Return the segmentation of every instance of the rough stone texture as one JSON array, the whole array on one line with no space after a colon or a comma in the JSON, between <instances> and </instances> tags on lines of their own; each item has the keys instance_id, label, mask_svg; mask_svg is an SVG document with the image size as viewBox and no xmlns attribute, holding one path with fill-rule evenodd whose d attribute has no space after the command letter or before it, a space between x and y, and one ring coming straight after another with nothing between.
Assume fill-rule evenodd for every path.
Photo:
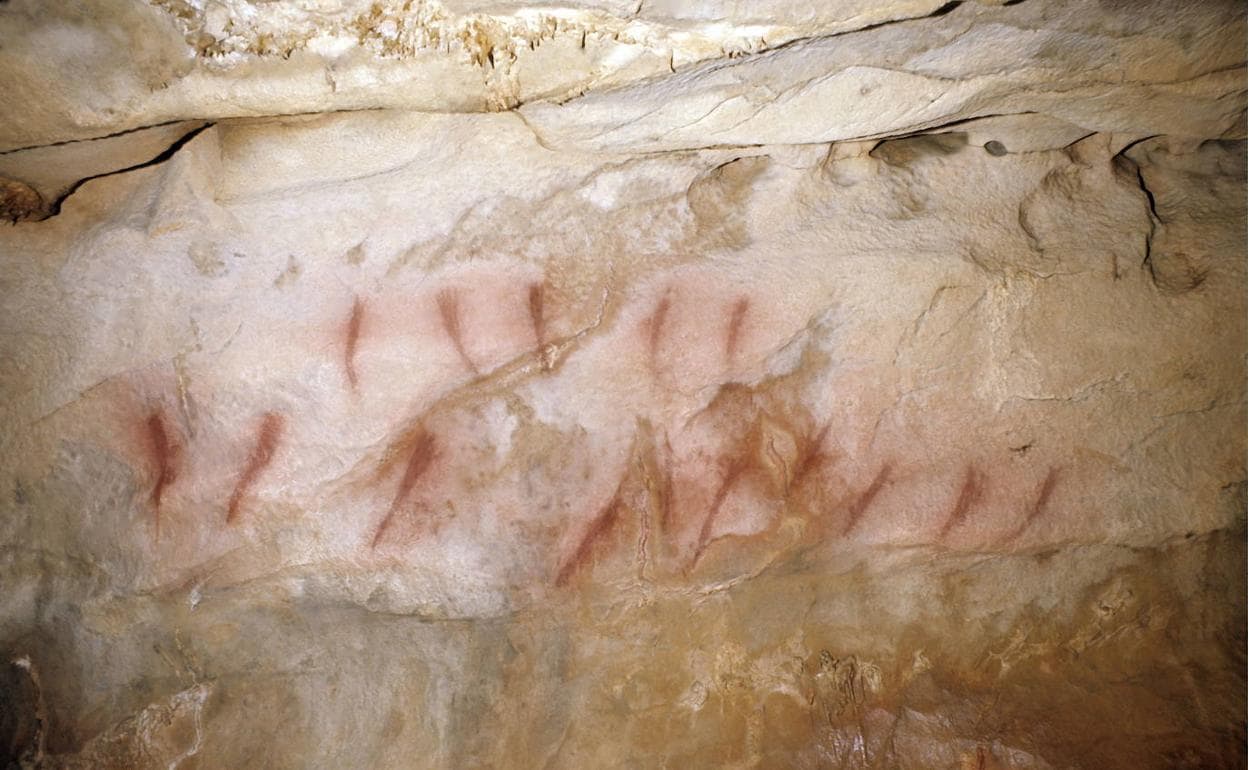
<instances>
[{"instance_id":1,"label":"rough stone texture","mask_svg":"<svg viewBox=\"0 0 1248 770\"><path fill-rule=\"evenodd\" d=\"M0 189L0 348L0 757L17 767L844 768L1195 768L1244 766L1246 304L1243 13L1234 3L1135 3L581 3L545 8L508 3L89 2L54 7L14 0L0 6L1 143Z\"/></svg>"}]
</instances>

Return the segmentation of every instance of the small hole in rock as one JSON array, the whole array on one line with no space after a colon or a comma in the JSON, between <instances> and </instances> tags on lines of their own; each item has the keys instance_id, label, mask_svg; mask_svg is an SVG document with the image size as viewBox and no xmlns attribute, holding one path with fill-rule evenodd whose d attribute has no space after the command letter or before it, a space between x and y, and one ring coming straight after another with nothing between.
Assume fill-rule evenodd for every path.
<instances>
[{"instance_id":1,"label":"small hole in rock","mask_svg":"<svg viewBox=\"0 0 1248 770\"><path fill-rule=\"evenodd\" d=\"M1002 143L996 140L991 140L984 144L984 149L990 154L998 157L1007 154L1008 150Z\"/></svg>"}]
</instances>

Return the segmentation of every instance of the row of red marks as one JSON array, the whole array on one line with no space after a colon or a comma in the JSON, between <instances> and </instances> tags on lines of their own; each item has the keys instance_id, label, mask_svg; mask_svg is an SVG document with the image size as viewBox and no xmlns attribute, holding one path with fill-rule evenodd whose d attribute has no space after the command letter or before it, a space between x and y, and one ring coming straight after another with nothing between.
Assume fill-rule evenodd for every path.
<instances>
[{"instance_id":1,"label":"row of red marks","mask_svg":"<svg viewBox=\"0 0 1248 770\"><path fill-rule=\"evenodd\" d=\"M466 311L462 298L463 288L447 287L438 291L434 297L439 325L446 341L465 370L475 376L482 375L481 365L469 352ZM362 342L369 313L368 301L356 296L341 332L343 354L342 365L349 388L354 392L359 390L359 374L356 361ZM738 357L751 305L749 297L739 296L722 309L722 354L725 365L732 365ZM657 371L660 354L668 329L675 291L669 287L661 295L652 313L644 320L642 333L652 371ZM550 342L546 303L547 290L544 283L535 282L527 285L518 301L525 302L534 349L539 352Z\"/></svg>"},{"instance_id":2,"label":"row of red marks","mask_svg":"<svg viewBox=\"0 0 1248 770\"><path fill-rule=\"evenodd\" d=\"M277 413L269 411L262 416L257 426L250 450L241 467L226 507L223 521L228 525L234 524L238 519L251 489L273 462L281 443L286 418ZM153 410L146 419L146 431L155 478L149 499L154 513L156 531L159 536L162 499L167 489L185 470L186 460L181 446L167 426L167 419L161 410Z\"/></svg>"},{"instance_id":3,"label":"row of red marks","mask_svg":"<svg viewBox=\"0 0 1248 770\"><path fill-rule=\"evenodd\" d=\"M623 516L622 490L624 483L622 479L612 499L592 518L583 535L558 569L556 585L566 585L574 575L592 561L593 554L601 541L605 540ZM988 477L973 465L968 465L955 498L939 529L936 540L943 543L952 532L969 521L974 510L982 504L988 489ZM713 539L716 525L725 501L745 472L745 464L739 459L728 458L723 464L722 479L702 520L689 568L696 568ZM1024 507L1021 518L1015 526L995 539L994 545L1003 546L1018 539L1032 527L1045 513L1062 473L1060 468L1050 467ZM893 464L885 461L867 485L844 505L846 517L839 536L848 537L858 529L878 496L892 482ZM795 489L820 465L832 459L821 449L827 430L825 425L812 447L799 462L790 486ZM671 473L669 465L664 472L664 497L671 498ZM670 506L664 506L660 523L665 530L670 526ZM643 519L642 528L648 530Z\"/></svg>"},{"instance_id":4,"label":"row of red marks","mask_svg":"<svg viewBox=\"0 0 1248 770\"><path fill-rule=\"evenodd\" d=\"M391 503L373 533L369 546L375 550L383 541L438 457L439 439L431 432L420 426L402 442L406 457ZM285 418L272 412L263 415L257 426L252 445L229 498L224 520L228 526L237 522L250 489L273 462L281 442ZM592 559L599 543L607 538L624 515L623 491L626 478L621 478L610 501L590 520L581 538L557 569L555 584L563 586ZM159 410L148 415L147 428L155 470L150 499L156 514L156 525L159 532L162 495L182 470L182 451L166 427L164 415ZM748 468L742 457L728 457L721 463L722 477L700 525L690 567L696 567L712 540L724 502ZM967 465L957 494L939 530L937 540L944 541L955 529L965 524L986 496L988 477L973 465ZM849 537L860 526L876 498L892 480L893 464L885 462L866 485L844 505L846 516L840 536ZM1033 495L1017 525L998 540L1002 545L1019 537L1044 513L1060 477L1060 469L1051 467ZM831 459L822 449L827 432L826 425L814 438L798 462L789 487L796 488L821 465ZM664 466L663 496L669 503L673 496L670 455ZM671 528L671 505L664 504L660 524L663 529Z\"/></svg>"},{"instance_id":5,"label":"row of red marks","mask_svg":"<svg viewBox=\"0 0 1248 770\"><path fill-rule=\"evenodd\" d=\"M467 349L464 312L460 289L451 287L440 290L435 297L438 319L442 331L462 366L475 377L481 375L481 369ZM359 390L359 377L356 360L365 328L368 306L366 300L356 297L342 331L343 343L343 367L348 385L353 392ZM544 307L545 288L543 284L534 283L527 286L527 303L535 349L540 350L546 343L546 323Z\"/></svg>"},{"instance_id":6,"label":"row of red marks","mask_svg":"<svg viewBox=\"0 0 1248 770\"><path fill-rule=\"evenodd\" d=\"M420 426L395 446L404 458L395 493L369 540L373 550L385 541L400 514L406 511L439 455L440 438ZM230 526L239 520L251 489L271 466L280 449L286 419L275 411L262 414L226 507L224 521ZM158 410L147 415L146 428L154 478L150 497L159 533L161 502L169 486L183 473L186 461L179 443L168 428L165 415ZM558 566L555 582L563 586L589 561L599 544L607 538L625 515L622 478L612 499L592 517L576 545ZM698 527L691 566L696 566L713 540L726 499L750 469L746 453L721 457L718 485ZM436 293L437 316L447 339L465 368L475 376L481 373L465 342L463 310L459 288L446 288ZM939 529L938 540L943 540L966 522L983 500L989 479L973 465L969 465L947 516ZM893 480L894 466L886 461L863 488L841 506L846 514L841 536L849 536L858 529L878 496ZM652 368L656 368L673 305L673 289L664 291L640 328ZM356 297L344 326L344 370L351 389L358 389L360 380L354 363L368 315L367 302ZM737 355L750 307L749 298L739 297L723 308L722 346L725 363L731 364ZM1039 486L1018 525L1001 542L1018 538L1044 513L1061 473L1052 467ZM826 425L815 436L808 436L789 485L796 487L831 458L822 449L829 429ZM544 283L531 283L526 288L527 309L534 342L540 348L548 342ZM673 499L669 443L668 460L664 465L664 499ZM665 529L669 528L672 505L664 504L660 524Z\"/></svg>"}]
</instances>

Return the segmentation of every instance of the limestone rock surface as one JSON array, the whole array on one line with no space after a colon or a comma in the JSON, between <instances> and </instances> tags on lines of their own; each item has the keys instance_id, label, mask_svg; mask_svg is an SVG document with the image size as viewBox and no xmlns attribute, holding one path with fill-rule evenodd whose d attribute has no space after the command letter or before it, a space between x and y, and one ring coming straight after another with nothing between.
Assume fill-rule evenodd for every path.
<instances>
[{"instance_id":1,"label":"limestone rock surface","mask_svg":"<svg viewBox=\"0 0 1248 770\"><path fill-rule=\"evenodd\" d=\"M0 756L10 767L241 768L1169 768L1244 767L1246 301L1243 9L1235 3L916 2L489 2L98 0L59 4L0 3L0 217L0 475Z\"/></svg>"}]
</instances>

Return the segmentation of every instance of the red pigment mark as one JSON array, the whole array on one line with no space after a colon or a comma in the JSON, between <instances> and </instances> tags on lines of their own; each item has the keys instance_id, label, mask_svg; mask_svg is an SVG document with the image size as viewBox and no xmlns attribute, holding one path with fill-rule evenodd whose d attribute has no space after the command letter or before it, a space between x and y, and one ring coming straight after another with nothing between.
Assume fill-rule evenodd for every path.
<instances>
[{"instance_id":1,"label":"red pigment mark","mask_svg":"<svg viewBox=\"0 0 1248 770\"><path fill-rule=\"evenodd\" d=\"M354 361L363 320L365 308L364 304L357 296L354 301L351 314L347 324L345 333L346 341L344 357L344 364L347 378L353 392L358 388L358 378Z\"/></svg>"},{"instance_id":2,"label":"red pigment mark","mask_svg":"<svg viewBox=\"0 0 1248 770\"><path fill-rule=\"evenodd\" d=\"M790 488L799 486L803 480L821 465L824 461L828 459L828 455L823 451L823 446L830 428L830 421L822 427L819 432L809 444L795 470L790 483Z\"/></svg>"},{"instance_id":3,"label":"red pigment mark","mask_svg":"<svg viewBox=\"0 0 1248 770\"><path fill-rule=\"evenodd\" d=\"M973 466L968 466L965 473L963 482L953 509L941 528L937 539L944 539L954 527L959 526L965 519L971 508L979 502L984 491L984 478Z\"/></svg>"},{"instance_id":4,"label":"red pigment mark","mask_svg":"<svg viewBox=\"0 0 1248 770\"><path fill-rule=\"evenodd\" d=\"M243 497L265 469L271 464L280 441L285 418L273 412L268 412L264 416L258 429L256 441L242 474L239 479L229 500L226 521L227 525L233 523L239 514Z\"/></svg>"},{"instance_id":5,"label":"red pigment mark","mask_svg":"<svg viewBox=\"0 0 1248 770\"><path fill-rule=\"evenodd\" d=\"M155 411L148 416L147 427L152 456L156 466L156 477L151 494L151 501L154 511L156 531L159 536L160 524L160 508L163 493L166 487L176 479L176 470L177 450L171 443L161 412Z\"/></svg>"},{"instance_id":6,"label":"red pigment mark","mask_svg":"<svg viewBox=\"0 0 1248 770\"><path fill-rule=\"evenodd\" d=\"M745 297L739 297L732 308L727 329L725 349L725 362L730 365L734 362L739 344L741 330L749 307L749 299Z\"/></svg>"},{"instance_id":7,"label":"red pigment mark","mask_svg":"<svg viewBox=\"0 0 1248 770\"><path fill-rule=\"evenodd\" d=\"M416 484L429 468L436 456L436 438L430 433L421 428L416 436L402 477L393 500L386 515L380 524L371 542L371 548L376 548L391 525L397 513L407 500Z\"/></svg>"},{"instance_id":8,"label":"red pigment mark","mask_svg":"<svg viewBox=\"0 0 1248 770\"><path fill-rule=\"evenodd\" d=\"M479 375L479 370L468 354L464 346L461 326L459 297L457 291L450 289L443 289L437 295L436 299L442 324L456 351L465 366L471 371L474 376Z\"/></svg>"},{"instance_id":9,"label":"red pigment mark","mask_svg":"<svg viewBox=\"0 0 1248 770\"><path fill-rule=\"evenodd\" d=\"M647 548L650 535L650 517L645 516L640 517L641 531L638 538L637 552L638 572L638 578L644 577L644 573L648 558Z\"/></svg>"},{"instance_id":10,"label":"red pigment mark","mask_svg":"<svg viewBox=\"0 0 1248 770\"><path fill-rule=\"evenodd\" d=\"M841 536L848 536L859 524L863 514L888 481L891 473L891 464L885 463L865 491L849 507L850 518Z\"/></svg>"},{"instance_id":11,"label":"red pigment mark","mask_svg":"<svg viewBox=\"0 0 1248 770\"><path fill-rule=\"evenodd\" d=\"M746 469L746 462L740 458L736 458L729 463L725 470L724 477L717 491L700 531L697 545L691 567L696 567L705 550L710 542L714 523L728 495Z\"/></svg>"},{"instance_id":12,"label":"red pigment mark","mask_svg":"<svg viewBox=\"0 0 1248 770\"><path fill-rule=\"evenodd\" d=\"M540 350L546 343L546 333L544 313L544 285L540 283L535 283L530 285L528 293L528 307L537 348Z\"/></svg>"},{"instance_id":13,"label":"red pigment mark","mask_svg":"<svg viewBox=\"0 0 1248 770\"><path fill-rule=\"evenodd\" d=\"M669 531L672 523L675 501L674 497L675 491L673 476L673 452L669 438L665 437L665 452L663 470L662 503L663 507L661 521L661 526L664 532Z\"/></svg>"},{"instance_id":14,"label":"red pigment mark","mask_svg":"<svg viewBox=\"0 0 1248 770\"><path fill-rule=\"evenodd\" d=\"M664 293L648 323L648 352L652 371L657 368L657 356L662 337L662 334L670 307L670 289Z\"/></svg>"},{"instance_id":15,"label":"red pigment mark","mask_svg":"<svg viewBox=\"0 0 1248 770\"><path fill-rule=\"evenodd\" d=\"M621 490L623 483L622 479L620 484L612 498L591 523L576 549L559 569L555 583L559 587L566 585L569 580L589 559L596 542L608 534L618 521L621 504Z\"/></svg>"},{"instance_id":16,"label":"red pigment mark","mask_svg":"<svg viewBox=\"0 0 1248 770\"><path fill-rule=\"evenodd\" d=\"M1023 535L1044 512L1049 502L1062 471L1058 468L1050 468L1039 488L1035 499L1027 510L1024 520L1010 533L1001 542L1007 542Z\"/></svg>"}]
</instances>

